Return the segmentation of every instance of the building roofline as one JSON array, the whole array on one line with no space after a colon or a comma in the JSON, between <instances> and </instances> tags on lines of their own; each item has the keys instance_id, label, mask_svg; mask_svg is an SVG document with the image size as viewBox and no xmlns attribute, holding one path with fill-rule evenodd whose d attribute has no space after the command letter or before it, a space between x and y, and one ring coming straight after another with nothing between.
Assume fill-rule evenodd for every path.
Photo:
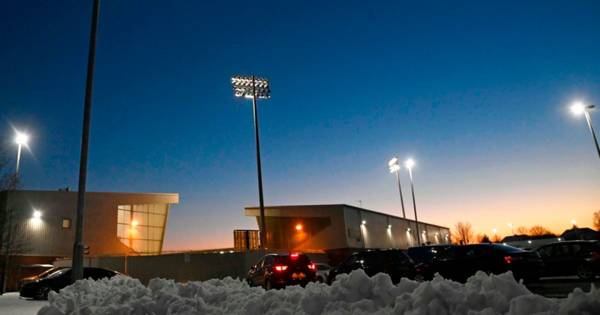
<instances>
[{"instance_id":1,"label":"building roofline","mask_svg":"<svg viewBox=\"0 0 600 315\"><path fill-rule=\"evenodd\" d=\"M99 191L86 191L86 194L125 194L148 195L164 195L166 196L179 195L179 193L169 193L147 192L121 192ZM69 191L61 190L41 190L21 189L16 190L4 190L0 191L1 192L21 192L25 193L29 192L40 193L77 193L77 190L67 190Z\"/></svg>"}]
</instances>

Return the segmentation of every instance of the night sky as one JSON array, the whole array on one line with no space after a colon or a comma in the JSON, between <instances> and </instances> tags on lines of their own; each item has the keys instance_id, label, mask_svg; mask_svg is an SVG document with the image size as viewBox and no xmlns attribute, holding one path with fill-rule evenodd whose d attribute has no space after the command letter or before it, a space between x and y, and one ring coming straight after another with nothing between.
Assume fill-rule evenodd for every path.
<instances>
[{"instance_id":1,"label":"night sky","mask_svg":"<svg viewBox=\"0 0 600 315\"><path fill-rule=\"evenodd\" d=\"M591 225L592 212L600 209L600 163L583 119L571 116L566 107L576 98L600 104L600 1L568 1L428 2L421 4L396 1L254 1L131 1L103 0L101 6L94 90L88 184L89 191L176 192L182 197L169 216L165 246L167 250L231 246L234 228L257 228L254 220L243 216L243 207L258 204L251 103L233 97L229 78L234 74L254 74L271 79L272 99L259 102L265 198L266 204L348 203L396 215L400 214L395 179L387 169L387 162L393 155L418 161L414 170L419 219L452 227L458 221L470 221L478 232L490 234L493 226L506 235L508 221L516 226L541 224L559 233L575 218L580 225ZM14 159L13 127L31 132L31 151L23 154L22 171L24 189L77 188L82 115L92 1L4 1L0 6L0 132L2 149ZM402 179L408 189L408 174L402 171ZM591 115L600 129L598 111Z\"/></svg>"}]
</instances>

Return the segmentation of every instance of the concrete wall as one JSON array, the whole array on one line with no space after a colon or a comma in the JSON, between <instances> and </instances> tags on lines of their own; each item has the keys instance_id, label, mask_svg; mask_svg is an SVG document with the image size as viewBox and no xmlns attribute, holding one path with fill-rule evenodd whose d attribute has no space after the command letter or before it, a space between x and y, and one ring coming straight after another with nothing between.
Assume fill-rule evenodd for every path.
<instances>
[{"instance_id":1,"label":"concrete wall","mask_svg":"<svg viewBox=\"0 0 600 315\"><path fill-rule=\"evenodd\" d=\"M13 209L23 214L24 227L21 232L23 239L27 240L27 250L22 254L40 256L52 256L59 257L72 255L72 248L74 240L77 197L77 192L55 191L32 191L21 190L1 192L6 196L5 209ZM162 203L171 204L178 203L179 199L178 194L111 193L89 192L86 196L86 209L84 221L84 243L90 246L90 256L107 255L130 252L129 248L122 244L117 238L117 206L121 204L145 204ZM42 215L40 220L30 220L34 209L41 211ZM71 219L71 229L62 229L62 219Z\"/></svg>"},{"instance_id":2,"label":"concrete wall","mask_svg":"<svg viewBox=\"0 0 600 315\"><path fill-rule=\"evenodd\" d=\"M218 253L182 253L152 256L110 257L101 257L86 259L85 266L101 267L125 273L147 284L150 279L158 277L168 279L173 279L178 282L201 281L216 278L230 277L244 279L250 267L257 262L264 256L264 252L258 251L235 252L231 253L226 251L222 254ZM327 256L323 254L308 254L313 261L320 262L327 261ZM62 260L54 263L58 266L70 266L70 260Z\"/></svg>"}]
</instances>

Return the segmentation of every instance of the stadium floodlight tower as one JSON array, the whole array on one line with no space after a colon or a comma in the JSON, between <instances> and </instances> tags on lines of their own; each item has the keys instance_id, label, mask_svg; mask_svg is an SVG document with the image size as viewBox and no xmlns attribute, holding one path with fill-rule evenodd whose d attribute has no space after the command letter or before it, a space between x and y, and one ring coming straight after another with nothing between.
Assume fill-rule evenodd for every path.
<instances>
[{"instance_id":1,"label":"stadium floodlight tower","mask_svg":"<svg viewBox=\"0 0 600 315\"><path fill-rule=\"evenodd\" d=\"M406 218L405 212L405 208L404 204L400 178L399 174L400 166L397 158L393 157L388 163L390 173L395 173L397 181L398 189L400 197L402 212L403 218Z\"/></svg>"},{"instance_id":2,"label":"stadium floodlight tower","mask_svg":"<svg viewBox=\"0 0 600 315\"><path fill-rule=\"evenodd\" d=\"M595 108L595 105L587 105L582 102L578 101L573 103L570 107L571 112L576 116L581 116L582 114L585 116L587 124L593 139L597 152L597 153L600 158L600 147L594 130L589 112Z\"/></svg>"},{"instance_id":3,"label":"stadium floodlight tower","mask_svg":"<svg viewBox=\"0 0 600 315\"><path fill-rule=\"evenodd\" d=\"M260 248L265 250L266 240L266 229L264 205L262 177L260 152L259 129L259 125L257 99L270 99L270 85L268 79L252 76L233 76L231 79L235 97L252 99L255 136L258 183L259 199Z\"/></svg>"},{"instance_id":4,"label":"stadium floodlight tower","mask_svg":"<svg viewBox=\"0 0 600 315\"><path fill-rule=\"evenodd\" d=\"M412 158L410 158L405 161L405 167L407 168L409 173L411 190L412 198L414 213L416 229L416 238L418 242L417 246L421 246L421 241L419 231L418 219L417 214L417 210L415 198L414 186L413 175L412 170L416 163L415 162Z\"/></svg>"}]
</instances>

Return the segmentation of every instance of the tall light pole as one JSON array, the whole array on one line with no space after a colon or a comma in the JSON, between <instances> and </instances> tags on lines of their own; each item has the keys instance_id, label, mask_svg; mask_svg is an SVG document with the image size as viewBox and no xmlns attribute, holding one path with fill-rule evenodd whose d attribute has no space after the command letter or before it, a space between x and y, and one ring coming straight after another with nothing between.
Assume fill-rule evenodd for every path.
<instances>
[{"instance_id":1,"label":"tall light pole","mask_svg":"<svg viewBox=\"0 0 600 315\"><path fill-rule=\"evenodd\" d=\"M411 190L413 206L415 219L416 229L416 238L418 241L418 246L420 246L421 245L421 241L419 231L418 220L416 203L415 198L414 188L414 184L412 172L412 168L414 167L415 163L413 159L410 158L405 161L405 166L408 170L410 179L411 186Z\"/></svg>"},{"instance_id":2,"label":"tall light pole","mask_svg":"<svg viewBox=\"0 0 600 315\"><path fill-rule=\"evenodd\" d=\"M19 174L20 167L20 163L22 148L23 146L27 146L29 140L29 136L28 134L17 131L16 130L15 138L15 142L18 146L17 151L16 165L15 174Z\"/></svg>"},{"instance_id":3,"label":"tall light pole","mask_svg":"<svg viewBox=\"0 0 600 315\"><path fill-rule=\"evenodd\" d=\"M388 163L390 173L394 173L396 174L398 189L400 197L403 218L405 218L406 220L405 208L404 204L400 178L399 174L400 166L396 157L393 157Z\"/></svg>"},{"instance_id":4,"label":"tall light pole","mask_svg":"<svg viewBox=\"0 0 600 315\"><path fill-rule=\"evenodd\" d=\"M89 137L92 103L93 80L94 70L97 32L100 0L94 0L89 43L88 59L83 121L79 177L76 222L75 239L73 247L73 252L71 278L73 282L83 278L84 245L83 242L83 233L85 202L88 157Z\"/></svg>"},{"instance_id":5,"label":"tall light pole","mask_svg":"<svg viewBox=\"0 0 600 315\"><path fill-rule=\"evenodd\" d=\"M256 149L256 155L258 182L259 199L260 233L260 248L265 250L266 240L266 229L262 178L262 171L260 154L259 125L257 99L270 99L270 88L269 81L264 78L260 78L253 76L234 76L231 79L235 97L243 97L248 99L252 99Z\"/></svg>"},{"instance_id":6,"label":"tall light pole","mask_svg":"<svg viewBox=\"0 0 600 315\"><path fill-rule=\"evenodd\" d=\"M585 116L587 124L593 139L597 152L599 159L600 157L600 147L592 123L589 111L593 110L595 107L595 105L586 105L582 102L574 102L570 107L571 112L575 115L579 117L582 113Z\"/></svg>"}]
</instances>

